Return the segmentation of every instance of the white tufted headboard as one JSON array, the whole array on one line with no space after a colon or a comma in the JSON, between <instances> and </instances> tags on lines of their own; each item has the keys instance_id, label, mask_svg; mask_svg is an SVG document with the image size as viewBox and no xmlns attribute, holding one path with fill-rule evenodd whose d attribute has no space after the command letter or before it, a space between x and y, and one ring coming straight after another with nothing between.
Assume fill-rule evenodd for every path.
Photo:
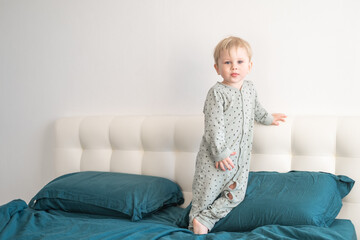
<instances>
[{"instance_id":1,"label":"white tufted headboard","mask_svg":"<svg viewBox=\"0 0 360 240\"><path fill-rule=\"evenodd\" d=\"M182 187L185 199L185 207L191 200L191 189L196 157L203 132L203 116L95 116L93 117L83 117L63 118L58 120L55 125L56 146L55 153L57 175L73 172L90 170L124 172L160 176L174 180ZM360 230L360 157L360 117L329 117L292 117L279 126L255 125L253 152L251 166L251 171L273 171L286 172L290 170L322 171L349 176L357 182L351 192L343 201L343 207L338 217L352 219L358 234Z\"/></svg>"}]
</instances>

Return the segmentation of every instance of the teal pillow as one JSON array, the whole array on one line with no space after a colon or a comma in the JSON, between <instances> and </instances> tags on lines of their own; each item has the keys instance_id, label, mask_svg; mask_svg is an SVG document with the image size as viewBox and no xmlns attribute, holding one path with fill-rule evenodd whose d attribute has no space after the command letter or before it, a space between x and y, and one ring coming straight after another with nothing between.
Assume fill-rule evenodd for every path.
<instances>
[{"instance_id":1,"label":"teal pillow","mask_svg":"<svg viewBox=\"0 0 360 240\"><path fill-rule=\"evenodd\" d=\"M342 206L342 200L350 191L354 184L354 180L342 175L337 176L329 173L297 171L292 171L287 173L269 172L250 172L248 184L245 199L224 218L217 222L211 232L228 231L232 232L249 231L261 226L274 224L291 226L292 225L312 225L324 227L328 227L332 224L339 212ZM183 218L177 223L185 228L188 223L188 216L191 206L189 206L184 213Z\"/></svg>"},{"instance_id":2,"label":"teal pillow","mask_svg":"<svg viewBox=\"0 0 360 240\"><path fill-rule=\"evenodd\" d=\"M52 181L42 188L32 199L29 204L30 207L37 210L47 210L51 209L104 215L125 216L130 217L132 221L138 221L143 217L166 206L182 204L184 201L181 189L177 184L168 179L159 177L111 172L99 172L89 171L73 173L61 176Z\"/></svg>"}]
</instances>

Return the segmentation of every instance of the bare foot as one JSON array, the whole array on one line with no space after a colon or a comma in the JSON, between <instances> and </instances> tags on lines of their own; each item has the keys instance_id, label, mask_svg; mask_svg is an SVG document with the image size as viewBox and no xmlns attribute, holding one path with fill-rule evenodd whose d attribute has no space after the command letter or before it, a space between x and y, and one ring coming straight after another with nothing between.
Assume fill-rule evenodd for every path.
<instances>
[{"instance_id":1,"label":"bare foot","mask_svg":"<svg viewBox=\"0 0 360 240\"><path fill-rule=\"evenodd\" d=\"M208 228L206 227L194 218L193 223L193 227L195 235L196 234L207 234L208 232Z\"/></svg>"}]
</instances>

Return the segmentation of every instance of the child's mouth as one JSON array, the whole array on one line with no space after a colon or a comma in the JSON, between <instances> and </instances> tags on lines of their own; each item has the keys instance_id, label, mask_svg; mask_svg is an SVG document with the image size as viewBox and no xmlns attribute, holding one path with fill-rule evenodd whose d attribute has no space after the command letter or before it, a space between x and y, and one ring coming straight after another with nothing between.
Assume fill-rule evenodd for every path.
<instances>
[{"instance_id":1,"label":"child's mouth","mask_svg":"<svg viewBox=\"0 0 360 240\"><path fill-rule=\"evenodd\" d=\"M231 76L234 77L238 76L240 74L234 73L232 73Z\"/></svg>"}]
</instances>

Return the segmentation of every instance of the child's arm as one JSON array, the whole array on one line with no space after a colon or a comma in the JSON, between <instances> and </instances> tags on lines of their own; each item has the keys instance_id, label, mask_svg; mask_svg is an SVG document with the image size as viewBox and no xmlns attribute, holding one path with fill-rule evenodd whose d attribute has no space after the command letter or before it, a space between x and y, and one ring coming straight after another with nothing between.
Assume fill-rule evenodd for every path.
<instances>
[{"instance_id":1,"label":"child's arm","mask_svg":"<svg viewBox=\"0 0 360 240\"><path fill-rule=\"evenodd\" d=\"M225 138L224 113L224 100L219 92L214 89L210 89L207 96L204 107L205 125L205 129L204 138L211 148L207 150L211 153L211 157L214 161L214 163L221 161L229 157L233 152L233 151L227 148Z\"/></svg>"},{"instance_id":2,"label":"child's arm","mask_svg":"<svg viewBox=\"0 0 360 240\"><path fill-rule=\"evenodd\" d=\"M255 121L265 125L279 125L279 121L285 122L286 115L281 113L275 113L270 115L267 111L263 108L258 100L257 94L255 89Z\"/></svg>"},{"instance_id":3,"label":"child's arm","mask_svg":"<svg viewBox=\"0 0 360 240\"><path fill-rule=\"evenodd\" d=\"M274 119L275 118L271 115L263 108L258 100L257 93L255 89L255 115L254 113L255 121L257 122L266 125L270 125L273 123Z\"/></svg>"}]
</instances>

